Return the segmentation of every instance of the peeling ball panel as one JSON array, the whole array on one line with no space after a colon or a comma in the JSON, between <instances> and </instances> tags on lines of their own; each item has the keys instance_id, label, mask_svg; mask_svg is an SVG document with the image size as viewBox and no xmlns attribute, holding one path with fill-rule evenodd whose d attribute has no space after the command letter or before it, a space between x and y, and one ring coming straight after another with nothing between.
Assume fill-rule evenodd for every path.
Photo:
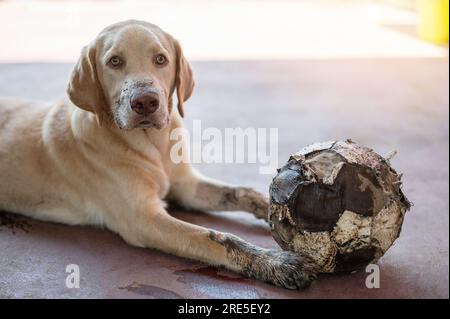
<instances>
[{"instance_id":1,"label":"peeling ball panel","mask_svg":"<svg viewBox=\"0 0 450 319\"><path fill-rule=\"evenodd\" d=\"M348 210L364 216L372 216L382 208L382 201L383 195L370 171L360 166L344 164L335 179L332 185L325 184L321 181L310 183L303 183L297 190L297 195L295 199L292 203L291 210L294 214L293 219L297 221L297 225L302 229L310 231L332 231L337 222L344 211Z\"/></svg>"},{"instance_id":2,"label":"peeling ball panel","mask_svg":"<svg viewBox=\"0 0 450 319\"><path fill-rule=\"evenodd\" d=\"M345 254L338 253L336 256L334 272L338 273L341 272L352 272L352 271L364 269L368 264L372 262L376 254L376 247L367 247L361 249L355 250L349 253Z\"/></svg>"},{"instance_id":3,"label":"peeling ball panel","mask_svg":"<svg viewBox=\"0 0 450 319\"><path fill-rule=\"evenodd\" d=\"M274 179L270 187L271 200L278 204L287 204L291 200L292 196L296 191L298 187L303 181L304 179L302 175L302 165L295 160L291 159L284 167L280 169L278 175Z\"/></svg>"}]
</instances>

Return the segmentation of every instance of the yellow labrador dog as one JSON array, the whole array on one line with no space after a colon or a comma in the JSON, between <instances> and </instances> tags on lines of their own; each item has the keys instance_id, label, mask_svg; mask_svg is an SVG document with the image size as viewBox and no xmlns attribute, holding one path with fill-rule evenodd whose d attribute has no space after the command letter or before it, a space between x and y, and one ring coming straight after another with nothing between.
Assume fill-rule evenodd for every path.
<instances>
[{"instance_id":1,"label":"yellow labrador dog","mask_svg":"<svg viewBox=\"0 0 450 319\"><path fill-rule=\"evenodd\" d=\"M104 29L91 44L83 48L81 55L71 75L67 91L69 100L53 105L46 105L10 99L0 99L0 210L18 213L37 219L74 225L98 225L116 232L130 245L160 249L165 252L219 266L280 286L292 289L306 287L315 277L314 267L303 256L284 251L259 248L235 236L184 222L170 216L165 209L165 200L171 200L187 208L206 211L248 211L260 218L267 218L268 201L265 197L252 189L227 185L201 176L187 163L173 163L170 158L171 146L179 141L171 141L169 137L171 130L182 126L183 104L192 94L194 83L191 67L184 57L179 42L153 24L134 20L117 23ZM177 94L177 110L173 110L172 95Z\"/></svg>"}]
</instances>

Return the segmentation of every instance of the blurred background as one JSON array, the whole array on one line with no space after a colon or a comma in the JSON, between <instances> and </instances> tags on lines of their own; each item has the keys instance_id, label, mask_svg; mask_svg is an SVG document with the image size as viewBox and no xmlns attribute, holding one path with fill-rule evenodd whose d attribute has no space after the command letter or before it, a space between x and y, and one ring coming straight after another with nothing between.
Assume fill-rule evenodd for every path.
<instances>
[{"instance_id":1,"label":"blurred background","mask_svg":"<svg viewBox=\"0 0 450 319\"><path fill-rule=\"evenodd\" d=\"M291 0L199 0L177 1L173 0L141 1L108 0L90 1L72 1L4 0L0 2L1 40L0 62L64 62L76 60L80 47L89 41L104 27L115 22L132 18L150 21L160 26L180 39L184 45L186 53L191 60L216 60L326 58L413 57L446 57L449 47L432 45L420 40L417 36L419 27L423 37L439 44L448 42L448 0L303 0L299 1Z\"/></svg>"},{"instance_id":2,"label":"blurred background","mask_svg":"<svg viewBox=\"0 0 450 319\"><path fill-rule=\"evenodd\" d=\"M185 105L185 126L192 129L192 119L202 119L202 127L242 127L279 128L279 166L300 148L313 142L351 138L358 143L369 146L382 155L399 150L391 164L405 176L403 190L414 206L406 218L401 236L381 260L381 289L366 289L364 272L341 276L324 276L307 291L288 291L207 267L203 265L153 251L130 247L113 234L96 229L48 224L25 220L28 232L13 233L4 227L0 216L0 297L25 297L222 298L449 298L449 120L448 0L254 0L66 1L0 0L0 95L55 101L64 96L68 77L82 46L88 43L107 25L125 19L140 19L155 23L179 39L194 70L196 85L193 96ZM276 247L267 225L245 213L204 213L176 211L172 214L184 220L233 233L263 247ZM258 174L258 164L198 164L198 168L207 175L232 183L254 187L267 195L272 176ZM79 263L82 272L81 289L69 290L64 287L65 267L69 263Z\"/></svg>"}]
</instances>

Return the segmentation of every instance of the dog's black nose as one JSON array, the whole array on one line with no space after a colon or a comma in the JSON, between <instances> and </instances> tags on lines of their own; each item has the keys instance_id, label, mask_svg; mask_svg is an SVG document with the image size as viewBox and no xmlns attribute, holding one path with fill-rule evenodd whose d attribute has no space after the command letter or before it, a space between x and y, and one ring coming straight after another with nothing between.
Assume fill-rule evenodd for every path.
<instances>
[{"instance_id":1,"label":"dog's black nose","mask_svg":"<svg viewBox=\"0 0 450 319\"><path fill-rule=\"evenodd\" d=\"M144 92L146 93L142 93L135 95L133 95L131 101L131 109L135 112L140 115L148 115L155 112L158 109L159 105L159 98L157 94L152 92Z\"/></svg>"}]
</instances>

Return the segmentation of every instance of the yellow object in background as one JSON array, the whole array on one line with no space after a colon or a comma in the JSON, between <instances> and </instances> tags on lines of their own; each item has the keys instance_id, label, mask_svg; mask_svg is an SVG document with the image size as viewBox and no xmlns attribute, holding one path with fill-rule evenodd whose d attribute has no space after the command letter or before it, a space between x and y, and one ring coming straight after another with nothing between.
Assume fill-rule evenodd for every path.
<instances>
[{"instance_id":1,"label":"yellow object in background","mask_svg":"<svg viewBox=\"0 0 450 319\"><path fill-rule=\"evenodd\" d=\"M418 33L419 37L427 41L437 44L444 44L449 42L449 0L417 0L417 7L419 16Z\"/></svg>"}]
</instances>

